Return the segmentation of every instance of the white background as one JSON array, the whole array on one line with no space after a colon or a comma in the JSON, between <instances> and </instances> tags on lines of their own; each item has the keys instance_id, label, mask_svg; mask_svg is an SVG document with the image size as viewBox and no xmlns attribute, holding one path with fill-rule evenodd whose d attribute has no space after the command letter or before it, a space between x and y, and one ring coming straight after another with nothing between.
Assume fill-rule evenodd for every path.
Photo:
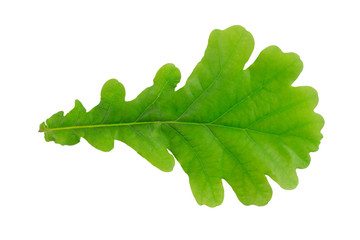
<instances>
[{"instance_id":1,"label":"white background","mask_svg":"<svg viewBox=\"0 0 360 240\"><path fill-rule=\"evenodd\" d=\"M256 1L252 0L240 1L154 1L11 1L1 0L0 5L0 149L0 239L248 239L360 239L360 199L359 114L360 110L359 81L360 60L359 13L358 1ZM306 170L298 170L300 182L296 190L286 191L271 181L274 192L272 200L266 207L245 206L240 203L229 186L225 183L225 200L221 206L214 208L198 205L192 195L187 177L178 164L172 173L161 172L124 144L117 141L114 151L107 153L96 150L83 140L77 146L65 147L44 141L43 135L37 132L40 123L59 110L70 111L76 99L80 99L88 110L98 103L100 90L106 79L117 78L125 85L128 100L132 99L146 87L150 86L157 70L165 63L174 63L182 72L182 85L204 52L210 32L216 28L223 29L236 24L242 25L253 34L256 44L250 64L262 49L270 45L278 45L284 52L298 52L304 63L304 69L295 85L311 85L318 90L320 101L316 111L324 116L326 123L322 132L324 136L318 152L311 154L312 162Z\"/></svg>"}]
</instances>

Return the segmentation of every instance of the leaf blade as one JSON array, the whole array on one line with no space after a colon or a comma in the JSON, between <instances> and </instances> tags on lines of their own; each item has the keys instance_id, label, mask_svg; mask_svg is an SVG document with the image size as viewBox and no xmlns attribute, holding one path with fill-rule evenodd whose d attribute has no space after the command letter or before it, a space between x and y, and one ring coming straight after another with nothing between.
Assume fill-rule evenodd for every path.
<instances>
[{"instance_id":1,"label":"leaf blade","mask_svg":"<svg viewBox=\"0 0 360 240\"><path fill-rule=\"evenodd\" d=\"M174 157L178 160L182 168L188 175L191 188L197 202L212 207L220 205L224 198L222 179L227 181L243 204L266 205L271 199L272 191L267 179L266 174L285 189L294 189L298 183L296 168L306 168L310 162L310 152L317 151L322 137L321 130L324 124L323 118L313 111L318 102L318 94L312 87L295 87L291 86L303 69L303 65L298 55L291 53L283 53L277 46L271 46L263 50L253 64L244 71L244 66L253 51L254 43L252 35L242 27L234 26L224 30L215 30L211 33L205 54L188 79L184 87L176 91L174 90L180 79L180 71L172 64L165 64L155 76L153 86L146 89L130 102L125 102L125 88L115 78L106 82L102 90L100 103L88 113L78 100L73 110L64 116L63 112L56 113L40 126L40 131L44 132L46 141L54 141L63 145L74 145L84 138L92 145L101 151L110 151L114 146L114 140L119 140L130 146L153 165L164 171L171 171L174 166Z\"/></svg>"}]
</instances>

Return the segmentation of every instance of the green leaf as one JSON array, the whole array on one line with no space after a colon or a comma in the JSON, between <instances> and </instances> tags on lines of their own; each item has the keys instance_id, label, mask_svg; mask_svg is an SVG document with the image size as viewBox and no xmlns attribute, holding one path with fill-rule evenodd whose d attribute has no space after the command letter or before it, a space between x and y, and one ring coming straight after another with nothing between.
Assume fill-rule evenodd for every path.
<instances>
[{"instance_id":1,"label":"green leaf","mask_svg":"<svg viewBox=\"0 0 360 240\"><path fill-rule=\"evenodd\" d=\"M155 76L153 86L146 88L135 100L125 102L125 90L122 84L114 79L107 81L101 91L101 102L87 113L80 101L76 100L74 109L64 116L63 112L56 113L40 126L40 131L45 133L45 139L64 145L74 145L84 138L94 147L103 151L110 151L114 146L114 140L122 141L131 147L152 164L163 171L171 171L174 166L174 159L168 150L173 154L188 175L192 191L198 203L213 207L221 204L224 196L222 178L230 185L241 202L246 205L266 205L272 196L272 190L265 175L270 177L284 189L294 189L298 183L296 169L308 167L310 160L309 152L317 151L322 137L320 131L324 124L324 119L313 111L318 102L317 92L311 87L291 87L303 68L300 58L295 53L283 53L277 46L271 46L263 50L253 64L244 71L244 66L253 51L254 43L252 35L240 26L234 26L224 30L215 30L211 33L205 54L188 79L184 87L176 91L174 90L180 79L180 71L172 64L165 64Z\"/></svg>"}]
</instances>

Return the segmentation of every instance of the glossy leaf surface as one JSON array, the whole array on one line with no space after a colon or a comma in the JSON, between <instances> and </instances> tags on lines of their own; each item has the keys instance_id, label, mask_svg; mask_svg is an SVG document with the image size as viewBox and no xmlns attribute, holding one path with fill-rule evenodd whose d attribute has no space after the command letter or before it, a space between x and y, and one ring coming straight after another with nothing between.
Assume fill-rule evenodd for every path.
<instances>
[{"instance_id":1,"label":"glossy leaf surface","mask_svg":"<svg viewBox=\"0 0 360 240\"><path fill-rule=\"evenodd\" d=\"M115 139L124 142L155 166L164 171L171 171L174 166L174 159L168 150L173 154L184 170L188 174L192 191L198 203L213 207L221 204L224 197L222 178L232 187L242 204L266 205L271 198L272 190L265 175L268 175L284 189L294 189L298 183L296 168L307 168L310 162L309 152L317 151L322 137L320 131L324 124L324 119L313 111L318 102L317 92L311 87L291 87L302 70L302 62L295 53L283 53L277 46L271 46L263 50L253 64L244 71L244 66L253 51L254 43L252 35L240 26L234 26L224 30L215 30L211 33L205 54L188 79L184 87L176 91L174 90L180 79L180 71L172 64L165 64L155 76L153 86L146 88L135 100L125 102L125 90L122 84L114 79L107 81L102 89L100 103L88 112L77 99L74 109L64 116L63 112L56 113L40 126L40 131L45 133L45 139L64 145L74 145L84 138L94 147L103 151L109 151L113 148Z\"/></svg>"}]
</instances>

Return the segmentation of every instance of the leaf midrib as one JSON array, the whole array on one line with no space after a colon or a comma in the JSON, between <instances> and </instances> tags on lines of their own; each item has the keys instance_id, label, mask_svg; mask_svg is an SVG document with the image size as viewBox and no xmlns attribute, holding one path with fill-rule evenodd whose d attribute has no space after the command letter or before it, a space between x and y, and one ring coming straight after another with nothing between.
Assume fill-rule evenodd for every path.
<instances>
[{"instance_id":1,"label":"leaf midrib","mask_svg":"<svg viewBox=\"0 0 360 240\"><path fill-rule=\"evenodd\" d=\"M63 131L66 130L89 129L87 128L103 128L110 127L127 126L141 125L152 124L173 124L186 125L205 126L203 125L212 126L217 126L233 128L242 129L246 130L245 129L247 128L236 127L218 124L208 123L185 122L175 121L148 121L146 122L134 122L122 123L104 124L84 125L77 126L73 126L57 128L48 128L41 131L39 132Z\"/></svg>"},{"instance_id":2,"label":"leaf midrib","mask_svg":"<svg viewBox=\"0 0 360 240\"><path fill-rule=\"evenodd\" d=\"M304 140L313 144L309 139L299 136L280 133L267 132L249 128L225 125L212 123L202 123L190 122L170 121L150 121L146 122L131 122L125 123L103 124L88 125L78 126L73 126L57 128L49 128L41 130L38 131L41 132L45 132L43 133L55 131L75 130L79 129L102 128L110 127L129 126L139 125L156 124L172 124L183 125L202 126L206 126L221 127L229 129L233 129L237 130L248 131L256 133L271 135L279 137L281 136L284 137L293 137L298 138Z\"/></svg>"}]
</instances>

